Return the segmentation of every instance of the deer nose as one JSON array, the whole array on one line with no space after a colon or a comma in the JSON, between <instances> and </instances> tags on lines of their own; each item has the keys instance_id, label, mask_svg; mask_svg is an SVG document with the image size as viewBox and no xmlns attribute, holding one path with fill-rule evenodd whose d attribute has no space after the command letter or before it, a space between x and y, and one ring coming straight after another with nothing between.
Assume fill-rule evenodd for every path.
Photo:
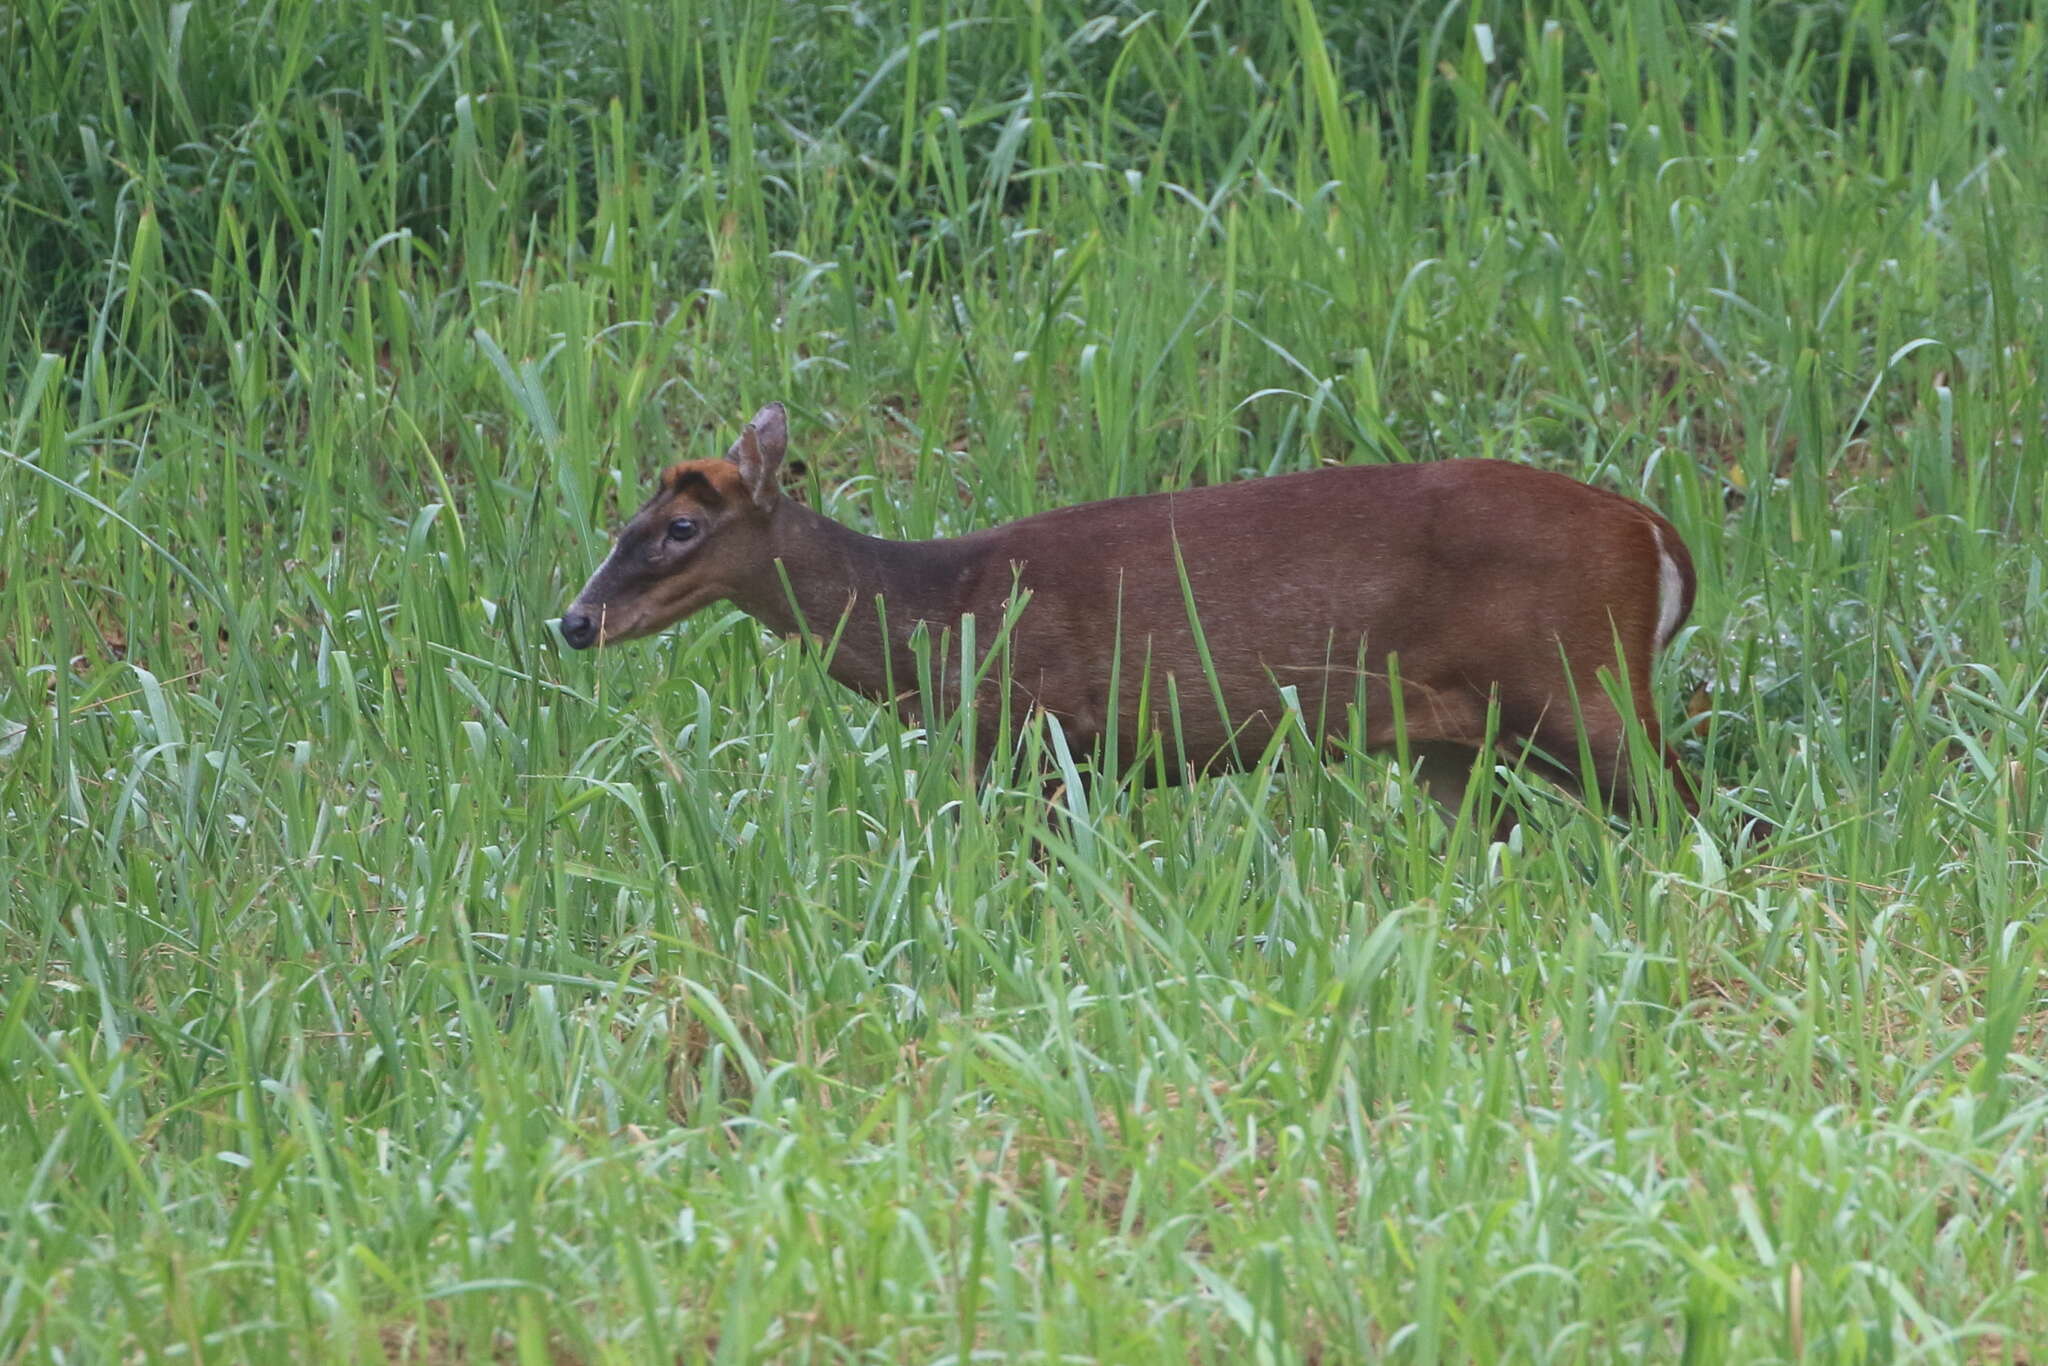
<instances>
[{"instance_id":1,"label":"deer nose","mask_svg":"<svg viewBox=\"0 0 2048 1366\"><path fill-rule=\"evenodd\" d=\"M579 650L588 648L596 642L598 631L598 622L593 615L571 607L560 620L559 627L562 638L571 647Z\"/></svg>"}]
</instances>

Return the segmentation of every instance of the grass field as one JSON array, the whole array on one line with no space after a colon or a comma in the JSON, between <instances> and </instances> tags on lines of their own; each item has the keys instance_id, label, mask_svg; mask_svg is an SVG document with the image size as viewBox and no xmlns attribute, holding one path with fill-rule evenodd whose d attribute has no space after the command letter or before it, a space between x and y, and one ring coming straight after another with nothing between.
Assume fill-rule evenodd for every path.
<instances>
[{"instance_id":1,"label":"grass field","mask_svg":"<svg viewBox=\"0 0 2048 1366\"><path fill-rule=\"evenodd\" d=\"M1590 0L1558 7L1088 0L372 6L20 0L0 22L0 1362L2048 1362L2048 745L2048 4ZM1451 835L1387 763L1285 764L1168 793L1101 789L1050 824L1026 784L973 784L955 731L908 732L729 610L597 658L562 650L550 625L662 462L717 452L771 398L790 403L796 495L883 534L960 531L1068 501L1335 463L1494 455L1556 468L1654 501L1689 539L1703 588L1658 689L1688 758L1720 792L1703 817L1614 827L1536 784L1512 847ZM1762 853L1726 838L1744 808L1782 828Z\"/></svg>"}]
</instances>

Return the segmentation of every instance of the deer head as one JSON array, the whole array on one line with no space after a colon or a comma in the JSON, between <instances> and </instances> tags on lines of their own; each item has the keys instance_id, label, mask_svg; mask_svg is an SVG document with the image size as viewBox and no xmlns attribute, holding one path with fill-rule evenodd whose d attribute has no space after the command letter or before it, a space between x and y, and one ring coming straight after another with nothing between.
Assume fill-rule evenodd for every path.
<instances>
[{"instance_id":1,"label":"deer head","mask_svg":"<svg viewBox=\"0 0 2048 1366\"><path fill-rule=\"evenodd\" d=\"M611 552L563 615L560 624L562 639L576 650L652 635L773 572L769 529L779 501L777 478L787 447L787 414L779 402L760 408L722 460L681 461L665 471L655 495L622 527Z\"/></svg>"}]
</instances>

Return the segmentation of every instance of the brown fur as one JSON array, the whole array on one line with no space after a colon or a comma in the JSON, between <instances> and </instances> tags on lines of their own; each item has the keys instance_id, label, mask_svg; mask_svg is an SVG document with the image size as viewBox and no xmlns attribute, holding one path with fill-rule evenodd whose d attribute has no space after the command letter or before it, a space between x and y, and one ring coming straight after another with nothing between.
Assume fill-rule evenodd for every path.
<instances>
[{"instance_id":1,"label":"brown fur","mask_svg":"<svg viewBox=\"0 0 2048 1366\"><path fill-rule=\"evenodd\" d=\"M1362 700L1366 743L1388 749L1396 742L1395 668L1407 739L1434 791L1453 806L1487 737L1489 701L1498 699L1496 742L1512 761L1529 752L1547 774L1575 788L1582 734L1599 787L1611 806L1627 809L1627 723L1599 676L1625 674L1630 704L1688 811L1697 809L1693 787L1661 736L1649 687L1659 611L1658 532L1681 572L1683 611L1690 611L1694 570L1675 529L1649 507L1558 474L1494 460L1346 467L1066 507L958 538L899 543L864 536L775 493L787 432L781 405L769 405L722 460L675 464L564 618L564 635L580 646L648 635L715 601L729 600L775 630L825 640L841 632L828 672L849 688L915 713L913 627L958 644L962 616L973 616L979 649L988 649L1017 590L1031 595L1008 642L1008 698L994 681L973 699L989 741L1006 701L1013 719L1039 707L1059 718L1077 755L1105 740L1114 710L1119 766L1139 757L1141 706L1162 746L1165 780L1256 760L1285 718L1280 686L1293 685L1309 725L1342 737L1352 704ZM702 528L688 546L668 547L664 529L681 516ZM1179 561L1213 665L1213 688L1189 619ZM958 657L945 662L943 706L957 705ZM1110 697L1112 662L1120 650L1120 685ZM886 604L887 637L877 622L876 599Z\"/></svg>"}]
</instances>

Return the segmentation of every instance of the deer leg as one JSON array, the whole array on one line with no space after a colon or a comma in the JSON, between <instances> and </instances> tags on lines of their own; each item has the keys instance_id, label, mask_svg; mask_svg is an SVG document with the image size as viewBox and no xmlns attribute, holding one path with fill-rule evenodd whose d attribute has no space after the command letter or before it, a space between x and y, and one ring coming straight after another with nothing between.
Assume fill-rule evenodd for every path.
<instances>
[{"instance_id":1,"label":"deer leg","mask_svg":"<svg viewBox=\"0 0 2048 1366\"><path fill-rule=\"evenodd\" d=\"M1570 790L1583 794L1584 776L1578 765L1582 738L1590 760L1591 776L1607 812L1631 820L1638 804L1629 762L1629 718L1625 717L1596 685L1579 689L1580 718L1546 716L1530 738L1543 757L1545 770ZM1636 689L1637 714L1649 748L1660 756L1661 767L1687 814L1698 814L1698 793L1674 750L1664 741L1645 685Z\"/></svg>"},{"instance_id":2,"label":"deer leg","mask_svg":"<svg viewBox=\"0 0 2048 1366\"><path fill-rule=\"evenodd\" d=\"M1469 788L1475 780L1484 788L1491 788L1490 776L1479 771L1480 751L1475 747L1448 741L1411 741L1409 751L1416 768L1416 778L1423 789L1439 806L1447 824L1455 824ZM1496 811L1489 838L1498 841L1505 840L1516 821L1516 815L1504 805ZM1478 820L1483 812L1475 807L1473 819Z\"/></svg>"}]
</instances>

